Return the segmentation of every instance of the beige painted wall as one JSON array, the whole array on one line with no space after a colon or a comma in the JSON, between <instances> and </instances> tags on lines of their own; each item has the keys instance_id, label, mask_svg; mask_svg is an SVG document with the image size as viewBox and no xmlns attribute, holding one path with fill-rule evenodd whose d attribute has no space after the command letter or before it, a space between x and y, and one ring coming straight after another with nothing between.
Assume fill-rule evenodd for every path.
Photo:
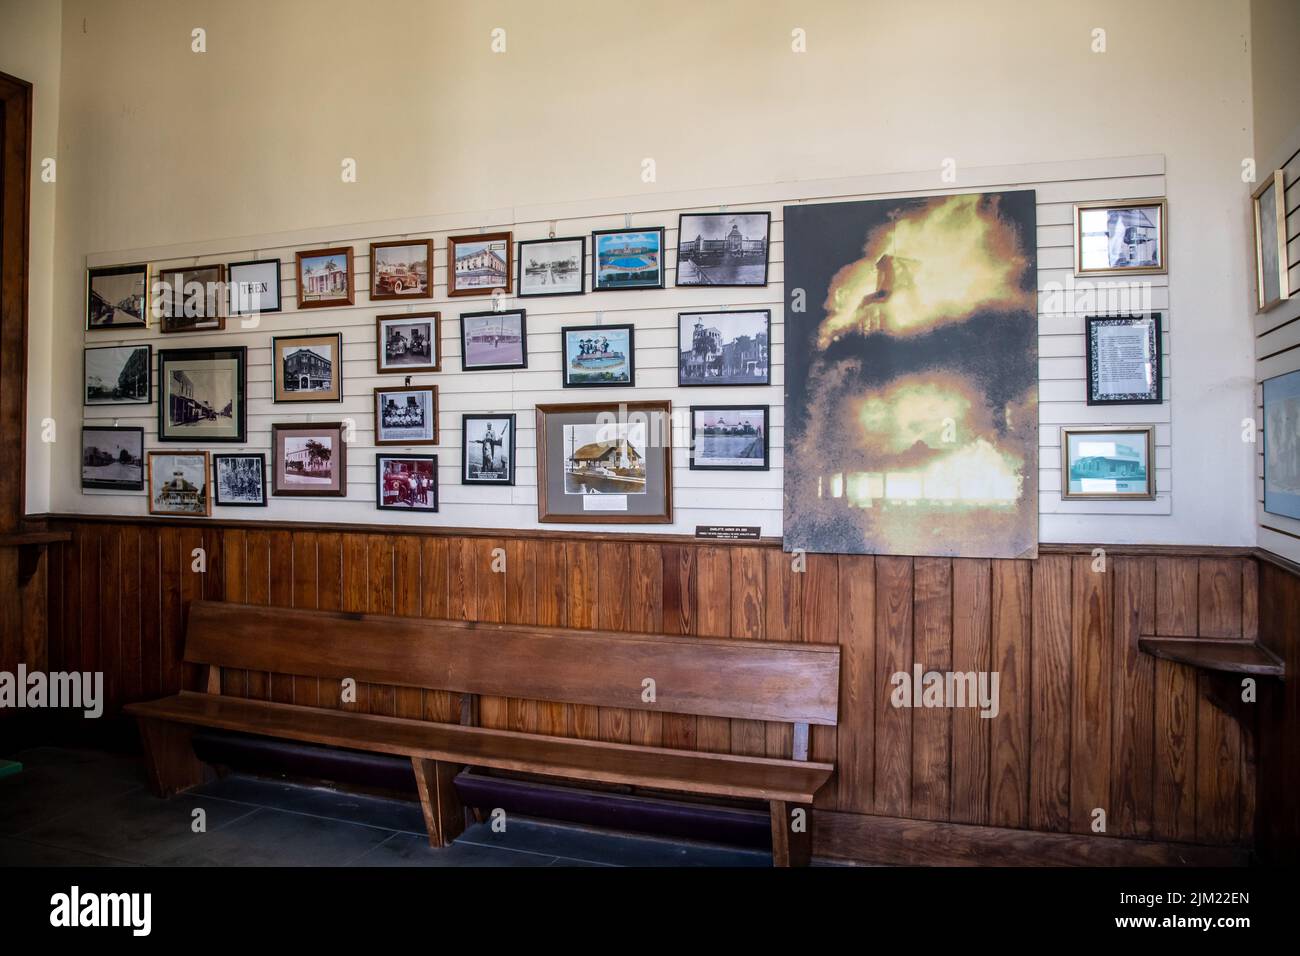
<instances>
[{"instance_id":1,"label":"beige painted wall","mask_svg":"<svg viewBox=\"0 0 1300 956\"><path fill-rule=\"evenodd\" d=\"M1300 41L1300 2L1296 0L1251 0L1251 33L1254 137L1255 155L1260 162L1274 168L1287 158L1281 153L1293 138L1293 134L1300 125L1300 86L1296 75L1297 45Z\"/></svg>"}]
</instances>

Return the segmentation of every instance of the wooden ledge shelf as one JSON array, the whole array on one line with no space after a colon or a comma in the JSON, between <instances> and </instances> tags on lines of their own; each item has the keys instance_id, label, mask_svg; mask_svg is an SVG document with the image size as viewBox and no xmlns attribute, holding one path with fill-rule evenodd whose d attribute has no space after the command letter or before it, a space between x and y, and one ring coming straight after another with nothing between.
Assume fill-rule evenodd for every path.
<instances>
[{"instance_id":1,"label":"wooden ledge shelf","mask_svg":"<svg viewBox=\"0 0 1300 956\"><path fill-rule=\"evenodd\" d=\"M1207 670L1285 678L1285 664L1281 659L1257 641L1192 637L1140 636L1139 649L1160 658Z\"/></svg>"},{"instance_id":2,"label":"wooden ledge shelf","mask_svg":"<svg viewBox=\"0 0 1300 956\"><path fill-rule=\"evenodd\" d=\"M37 532L23 532L0 534L0 547L20 547L32 545L44 545L53 543L70 541L72 537L71 532L59 531L41 531Z\"/></svg>"}]
</instances>

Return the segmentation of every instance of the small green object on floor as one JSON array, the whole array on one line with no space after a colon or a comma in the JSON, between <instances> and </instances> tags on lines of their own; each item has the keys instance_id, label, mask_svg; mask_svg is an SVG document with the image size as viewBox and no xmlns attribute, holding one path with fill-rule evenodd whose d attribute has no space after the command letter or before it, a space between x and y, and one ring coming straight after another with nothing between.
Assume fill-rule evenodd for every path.
<instances>
[{"instance_id":1,"label":"small green object on floor","mask_svg":"<svg viewBox=\"0 0 1300 956\"><path fill-rule=\"evenodd\" d=\"M2 778L20 773L22 769L22 764L17 762L12 761L0 760L0 778Z\"/></svg>"}]
</instances>

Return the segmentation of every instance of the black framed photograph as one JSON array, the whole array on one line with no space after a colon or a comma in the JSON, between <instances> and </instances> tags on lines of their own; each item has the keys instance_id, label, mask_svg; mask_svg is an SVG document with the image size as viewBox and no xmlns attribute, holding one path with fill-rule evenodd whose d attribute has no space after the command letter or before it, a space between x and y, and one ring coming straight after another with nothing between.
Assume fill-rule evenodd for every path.
<instances>
[{"instance_id":1,"label":"black framed photograph","mask_svg":"<svg viewBox=\"0 0 1300 956\"><path fill-rule=\"evenodd\" d=\"M440 311L377 316L376 322L376 341L377 373L382 374L407 374L441 371Z\"/></svg>"},{"instance_id":2,"label":"black framed photograph","mask_svg":"<svg viewBox=\"0 0 1300 956\"><path fill-rule=\"evenodd\" d=\"M679 352L678 385L683 386L770 385L770 309L732 312L686 312L678 314Z\"/></svg>"},{"instance_id":3,"label":"black framed photograph","mask_svg":"<svg viewBox=\"0 0 1300 956\"><path fill-rule=\"evenodd\" d=\"M462 416L462 484L513 485L515 478L515 414L479 414L467 413Z\"/></svg>"},{"instance_id":4,"label":"black framed photograph","mask_svg":"<svg viewBox=\"0 0 1300 956\"><path fill-rule=\"evenodd\" d=\"M526 310L511 310L462 313L460 317L461 325L462 367L466 372L528 368Z\"/></svg>"},{"instance_id":5,"label":"black framed photograph","mask_svg":"<svg viewBox=\"0 0 1300 956\"><path fill-rule=\"evenodd\" d=\"M769 405L712 405L714 406L690 406L691 426L690 470L726 470L769 471Z\"/></svg>"},{"instance_id":6,"label":"black framed photograph","mask_svg":"<svg viewBox=\"0 0 1300 956\"><path fill-rule=\"evenodd\" d=\"M1074 204L1075 254L1075 271L1077 275L1138 275L1165 274L1167 270L1167 205L1164 197L1126 202L1105 201Z\"/></svg>"},{"instance_id":7,"label":"black framed photograph","mask_svg":"<svg viewBox=\"0 0 1300 956\"><path fill-rule=\"evenodd\" d=\"M87 330L147 327L146 301L150 288L148 263L87 269L86 286L86 326Z\"/></svg>"},{"instance_id":8,"label":"black framed photograph","mask_svg":"<svg viewBox=\"0 0 1300 956\"><path fill-rule=\"evenodd\" d=\"M142 427L83 426L81 437L81 488L117 491L144 491L144 432Z\"/></svg>"},{"instance_id":9,"label":"black framed photograph","mask_svg":"<svg viewBox=\"0 0 1300 956\"><path fill-rule=\"evenodd\" d=\"M347 497L347 447L344 438L344 423L340 422L312 423L272 423L272 495L288 497Z\"/></svg>"},{"instance_id":10,"label":"black framed photograph","mask_svg":"<svg viewBox=\"0 0 1300 956\"><path fill-rule=\"evenodd\" d=\"M164 442L217 442L240 443L245 441L247 412L246 389L247 347L239 346L226 348L166 349L158 351L158 440Z\"/></svg>"},{"instance_id":11,"label":"black framed photograph","mask_svg":"<svg viewBox=\"0 0 1300 956\"><path fill-rule=\"evenodd\" d=\"M183 452L163 451L148 452L149 478L149 499L148 506L150 514L195 517L210 515L209 452L196 450Z\"/></svg>"},{"instance_id":12,"label":"black framed photograph","mask_svg":"<svg viewBox=\"0 0 1300 956\"><path fill-rule=\"evenodd\" d=\"M86 348L83 353L84 406L94 406L146 404L151 403L152 345L124 345Z\"/></svg>"},{"instance_id":13,"label":"black framed photograph","mask_svg":"<svg viewBox=\"0 0 1300 956\"><path fill-rule=\"evenodd\" d=\"M273 403L328 402L341 402L343 398L341 383L342 361L342 333L320 335L277 336L272 339Z\"/></svg>"},{"instance_id":14,"label":"black framed photograph","mask_svg":"<svg viewBox=\"0 0 1300 956\"><path fill-rule=\"evenodd\" d=\"M513 242L511 231L448 237L448 297L490 295L499 288L508 296L512 291L512 273L510 259Z\"/></svg>"},{"instance_id":15,"label":"black framed photograph","mask_svg":"<svg viewBox=\"0 0 1300 956\"><path fill-rule=\"evenodd\" d=\"M266 487L266 456L260 453L218 454L213 456L214 500L217 506L262 507L267 506Z\"/></svg>"},{"instance_id":16,"label":"black framed photograph","mask_svg":"<svg viewBox=\"0 0 1300 956\"><path fill-rule=\"evenodd\" d=\"M228 300L227 312L230 317L244 317L281 311L281 261L277 259L236 261L227 265Z\"/></svg>"},{"instance_id":17,"label":"black framed photograph","mask_svg":"<svg viewBox=\"0 0 1300 956\"><path fill-rule=\"evenodd\" d=\"M603 326L570 326L561 329L564 369L563 386L567 388L635 386L635 330L632 324Z\"/></svg>"},{"instance_id":18,"label":"black framed photograph","mask_svg":"<svg viewBox=\"0 0 1300 956\"><path fill-rule=\"evenodd\" d=\"M399 240L370 244L371 296L372 301L432 297L433 241L429 240Z\"/></svg>"},{"instance_id":19,"label":"black framed photograph","mask_svg":"<svg viewBox=\"0 0 1300 956\"><path fill-rule=\"evenodd\" d=\"M643 229L621 229L596 231L592 233L593 251L592 283L593 291L609 291L664 288L664 263L663 259L664 231L662 226Z\"/></svg>"},{"instance_id":20,"label":"black framed photograph","mask_svg":"<svg viewBox=\"0 0 1300 956\"><path fill-rule=\"evenodd\" d=\"M581 295L585 290L585 237L570 237L522 241L518 242L518 295L522 297L535 297Z\"/></svg>"},{"instance_id":21,"label":"black framed photograph","mask_svg":"<svg viewBox=\"0 0 1300 956\"><path fill-rule=\"evenodd\" d=\"M680 214L676 276L676 286L748 287L768 285L768 252L771 214L767 212L719 213Z\"/></svg>"},{"instance_id":22,"label":"black framed photograph","mask_svg":"<svg viewBox=\"0 0 1300 956\"><path fill-rule=\"evenodd\" d=\"M1127 405L1158 404L1162 403L1162 343L1161 312L1140 315L1118 316L1094 316L1085 318L1085 332L1088 405Z\"/></svg>"},{"instance_id":23,"label":"black framed photograph","mask_svg":"<svg viewBox=\"0 0 1300 956\"><path fill-rule=\"evenodd\" d=\"M414 445L437 444L438 385L395 388L374 388L375 422L375 445Z\"/></svg>"},{"instance_id":24,"label":"black framed photograph","mask_svg":"<svg viewBox=\"0 0 1300 956\"><path fill-rule=\"evenodd\" d=\"M297 309L320 308L354 304L355 288L353 251L350 246L296 252Z\"/></svg>"},{"instance_id":25,"label":"black framed photograph","mask_svg":"<svg viewBox=\"0 0 1300 956\"><path fill-rule=\"evenodd\" d=\"M160 270L153 285L155 314L158 318L161 333L175 333L217 331L223 330L225 324L221 309L225 286L225 270L222 264Z\"/></svg>"},{"instance_id":26,"label":"black framed photograph","mask_svg":"<svg viewBox=\"0 0 1300 956\"><path fill-rule=\"evenodd\" d=\"M1290 296L1287 245L1287 233L1286 188L1283 170L1275 170L1253 193L1254 232L1257 291L1257 312L1265 312L1273 308Z\"/></svg>"},{"instance_id":27,"label":"black framed photograph","mask_svg":"<svg viewBox=\"0 0 1300 956\"><path fill-rule=\"evenodd\" d=\"M1061 497L1065 500L1147 500L1156 498L1154 466L1154 425L1136 426L1064 426L1061 430L1062 473L1061 482Z\"/></svg>"},{"instance_id":28,"label":"black framed photograph","mask_svg":"<svg viewBox=\"0 0 1300 956\"><path fill-rule=\"evenodd\" d=\"M438 512L438 459L436 455L393 455L379 452L376 456L376 507L381 510L395 510L413 512Z\"/></svg>"}]
</instances>

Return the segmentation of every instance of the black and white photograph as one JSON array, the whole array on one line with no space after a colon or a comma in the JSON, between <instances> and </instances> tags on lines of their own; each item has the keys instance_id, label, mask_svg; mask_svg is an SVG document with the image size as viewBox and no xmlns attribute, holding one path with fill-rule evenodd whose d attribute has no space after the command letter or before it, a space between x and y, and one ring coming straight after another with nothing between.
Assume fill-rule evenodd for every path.
<instances>
[{"instance_id":1,"label":"black and white photograph","mask_svg":"<svg viewBox=\"0 0 1300 956\"><path fill-rule=\"evenodd\" d=\"M519 241L518 292L520 296L533 297L579 295L584 293L585 237Z\"/></svg>"},{"instance_id":2,"label":"black and white photograph","mask_svg":"<svg viewBox=\"0 0 1300 956\"><path fill-rule=\"evenodd\" d=\"M272 423L272 493L276 496L305 497L347 497L347 444L344 439L345 427L343 422Z\"/></svg>"},{"instance_id":3,"label":"black and white photograph","mask_svg":"<svg viewBox=\"0 0 1300 956\"><path fill-rule=\"evenodd\" d=\"M151 400L151 382L152 348L149 344L88 348L84 350L84 404L89 406L149 404Z\"/></svg>"},{"instance_id":4,"label":"black and white photograph","mask_svg":"<svg viewBox=\"0 0 1300 956\"><path fill-rule=\"evenodd\" d=\"M400 240L370 244L371 301L411 298L429 298L433 295L430 277L432 272L433 240Z\"/></svg>"},{"instance_id":5,"label":"black and white photograph","mask_svg":"<svg viewBox=\"0 0 1300 956\"><path fill-rule=\"evenodd\" d=\"M515 473L515 414L465 414L462 418L462 484L514 485Z\"/></svg>"},{"instance_id":6,"label":"black and white photograph","mask_svg":"<svg viewBox=\"0 0 1300 956\"><path fill-rule=\"evenodd\" d=\"M167 349L158 351L159 411L158 441L166 442L244 442L246 429L246 380L247 348L241 346L219 349Z\"/></svg>"},{"instance_id":7,"label":"black and white photograph","mask_svg":"<svg viewBox=\"0 0 1300 956\"><path fill-rule=\"evenodd\" d=\"M160 270L153 286L153 305L162 333L218 331L224 328L221 306L225 291L225 274L223 265L205 265L182 268Z\"/></svg>"},{"instance_id":8,"label":"black and white photograph","mask_svg":"<svg viewBox=\"0 0 1300 956\"><path fill-rule=\"evenodd\" d=\"M1075 233L1075 271L1077 275L1145 275L1166 273L1166 203L1164 199L1150 199L1127 203L1101 202L1076 203L1074 207Z\"/></svg>"},{"instance_id":9,"label":"black and white photograph","mask_svg":"<svg viewBox=\"0 0 1300 956\"><path fill-rule=\"evenodd\" d=\"M391 455L380 453L376 455L376 507L382 510L396 510L418 512L438 512L438 459L436 455Z\"/></svg>"},{"instance_id":10,"label":"black and white photograph","mask_svg":"<svg viewBox=\"0 0 1300 956\"><path fill-rule=\"evenodd\" d=\"M685 386L770 385L770 310L730 312L687 312L678 314L679 348L678 385Z\"/></svg>"},{"instance_id":11,"label":"black and white photograph","mask_svg":"<svg viewBox=\"0 0 1300 956\"><path fill-rule=\"evenodd\" d=\"M81 488L119 491L140 491L144 489L144 433L141 427L84 426L82 430L81 443Z\"/></svg>"},{"instance_id":12,"label":"black and white photograph","mask_svg":"<svg viewBox=\"0 0 1300 956\"><path fill-rule=\"evenodd\" d=\"M437 386L411 386L404 388L378 388L374 389L375 415L375 445L416 445L437 443Z\"/></svg>"},{"instance_id":13,"label":"black and white photograph","mask_svg":"<svg viewBox=\"0 0 1300 956\"><path fill-rule=\"evenodd\" d=\"M1162 346L1161 313L1121 316L1094 316L1085 318L1087 405L1126 405L1159 404L1163 401L1161 352Z\"/></svg>"},{"instance_id":14,"label":"black and white photograph","mask_svg":"<svg viewBox=\"0 0 1300 956\"><path fill-rule=\"evenodd\" d=\"M215 504L221 506L266 507L266 460L264 454L213 455Z\"/></svg>"},{"instance_id":15,"label":"black and white photograph","mask_svg":"<svg viewBox=\"0 0 1300 956\"><path fill-rule=\"evenodd\" d=\"M461 313L462 368L467 371L480 371L514 369L523 369L528 367L526 310L513 310Z\"/></svg>"},{"instance_id":16,"label":"black and white photograph","mask_svg":"<svg viewBox=\"0 0 1300 956\"><path fill-rule=\"evenodd\" d=\"M327 402L342 401L341 375L342 365L341 357L342 349L341 333L324 335L284 336L273 338L274 403Z\"/></svg>"},{"instance_id":17,"label":"black and white photograph","mask_svg":"<svg viewBox=\"0 0 1300 956\"><path fill-rule=\"evenodd\" d=\"M149 475L149 510L151 514L183 516L207 516L210 512L209 453L205 451L167 452L152 451L148 453Z\"/></svg>"},{"instance_id":18,"label":"black and white photograph","mask_svg":"<svg viewBox=\"0 0 1300 956\"><path fill-rule=\"evenodd\" d=\"M97 329L147 327L146 298L149 288L149 270L147 264L91 268L87 273L86 329Z\"/></svg>"},{"instance_id":19,"label":"black and white photograph","mask_svg":"<svg viewBox=\"0 0 1300 956\"><path fill-rule=\"evenodd\" d=\"M378 316L376 320L376 339L377 373L382 374L408 374L440 371L441 364L440 339L440 312L426 312Z\"/></svg>"},{"instance_id":20,"label":"black and white photograph","mask_svg":"<svg viewBox=\"0 0 1300 956\"><path fill-rule=\"evenodd\" d=\"M764 471L769 470L769 406L728 405L724 406L694 406L690 407L691 423L691 449L690 470L731 470Z\"/></svg>"},{"instance_id":21,"label":"black and white photograph","mask_svg":"<svg viewBox=\"0 0 1300 956\"><path fill-rule=\"evenodd\" d=\"M281 261L277 259L238 261L227 265L228 308L228 315L232 317L256 315L281 311Z\"/></svg>"},{"instance_id":22,"label":"black and white photograph","mask_svg":"<svg viewBox=\"0 0 1300 956\"><path fill-rule=\"evenodd\" d=\"M768 279L768 252L770 225L770 212L752 212L748 213L704 213L680 215L676 280L676 286L710 286L727 287L766 286Z\"/></svg>"}]
</instances>

